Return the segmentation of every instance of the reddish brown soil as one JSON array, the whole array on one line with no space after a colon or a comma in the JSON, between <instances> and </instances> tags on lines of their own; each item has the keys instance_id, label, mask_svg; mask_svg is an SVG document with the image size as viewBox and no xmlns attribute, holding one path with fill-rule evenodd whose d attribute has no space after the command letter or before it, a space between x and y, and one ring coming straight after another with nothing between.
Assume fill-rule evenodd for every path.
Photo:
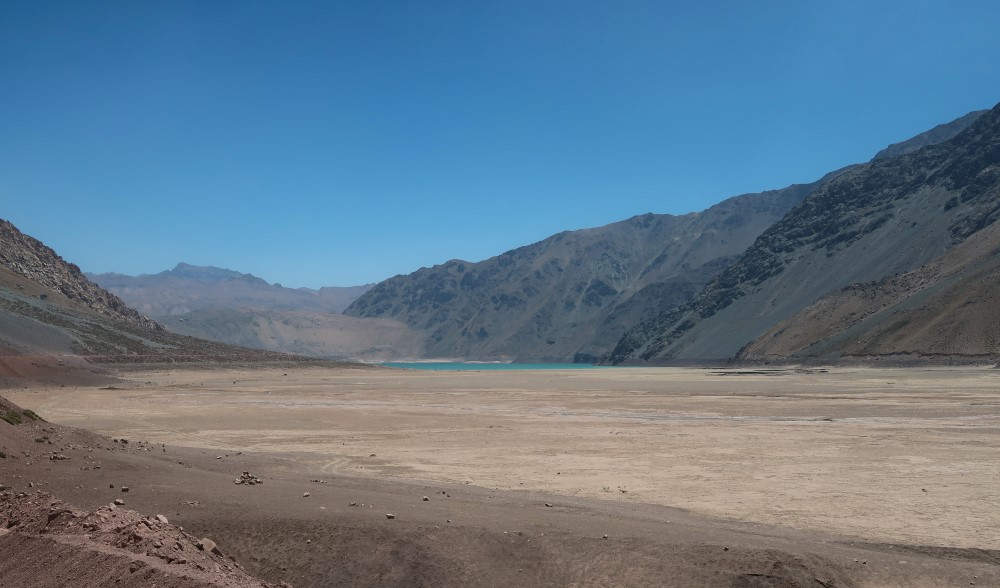
<instances>
[{"instance_id":1,"label":"reddish brown soil","mask_svg":"<svg viewBox=\"0 0 1000 588\"><path fill-rule=\"evenodd\" d=\"M198 551L191 540L208 536L246 571L265 582L287 582L298 588L317 586L840 586L1000 586L1000 552L983 549L955 549L863 544L846 537L712 519L661 506L618 503L521 492L497 492L469 485L427 484L316 474L291 455L231 453L156 445L137 439L118 442L84 431L28 419L16 427L0 420L0 484L7 486L0 513L0 587L43 586L255 586L227 558ZM167 563L152 543L165 537L184 543L185 563ZM232 483L244 470L261 477L265 483L251 486ZM167 517L171 525L142 523L158 513ZM86 533L82 523L100 521L102 513L109 521ZM122 509L104 508L116 498L126 501Z\"/></svg>"}]
</instances>

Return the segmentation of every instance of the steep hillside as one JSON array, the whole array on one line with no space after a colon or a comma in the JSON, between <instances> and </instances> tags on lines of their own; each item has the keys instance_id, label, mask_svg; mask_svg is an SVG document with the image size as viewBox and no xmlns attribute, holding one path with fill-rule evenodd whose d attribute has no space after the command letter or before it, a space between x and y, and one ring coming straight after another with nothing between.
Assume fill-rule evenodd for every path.
<instances>
[{"instance_id":1,"label":"steep hillside","mask_svg":"<svg viewBox=\"0 0 1000 588\"><path fill-rule=\"evenodd\" d=\"M876 154L873 160L887 159L907 154L929 145L937 144L949 140L965 129L990 110L980 110L971 112L953 121L936 126L905 141L891 145Z\"/></svg>"},{"instance_id":2,"label":"steep hillside","mask_svg":"<svg viewBox=\"0 0 1000 588\"><path fill-rule=\"evenodd\" d=\"M782 321L789 319L827 294L850 284L875 281L912 271L942 255L1000 219L1000 105L977 119L970 127L948 141L895 158L878 159L850 171L821 187L760 236L739 262L724 270L693 302L630 329L605 360L617 363L632 361L727 358Z\"/></svg>"},{"instance_id":3,"label":"steep hillside","mask_svg":"<svg viewBox=\"0 0 1000 588\"><path fill-rule=\"evenodd\" d=\"M66 262L50 248L34 238L22 233L10 222L0 219L0 268L26 280L22 283L8 275L12 288L31 296L45 298L58 295L104 315L150 330L162 330L159 325L130 308L118 297L102 289L86 278L77 266Z\"/></svg>"},{"instance_id":4,"label":"steep hillside","mask_svg":"<svg viewBox=\"0 0 1000 588\"><path fill-rule=\"evenodd\" d=\"M732 198L702 212L678 217L648 214L600 228L568 232L478 263L455 261L386 280L361 297L344 312L353 316L394 318L405 323L425 337L427 356L493 359L594 361L614 345L629 328L690 302L712 278L738 258L765 229L812 192L853 168L832 172L815 183ZM883 150L876 159L909 153L924 146L951 139L983 114L977 111Z\"/></svg>"},{"instance_id":5,"label":"steep hillside","mask_svg":"<svg viewBox=\"0 0 1000 588\"><path fill-rule=\"evenodd\" d=\"M359 296L369 289L371 285L348 287L327 287L317 290L306 288L285 288L278 284L273 285L253 275L209 266L195 266L180 262L175 268L157 274L134 276L110 273L102 274L88 274L89 278L102 287L119 296L131 306L148 315L157 318L182 315L193 311L211 309L251 308L265 310L288 309L322 312L341 312Z\"/></svg>"},{"instance_id":6,"label":"steep hillside","mask_svg":"<svg viewBox=\"0 0 1000 588\"><path fill-rule=\"evenodd\" d=\"M123 301L87 280L76 266L66 262L50 248L39 241L22 233L7 221L0 221L0 365L0 386L9 380L30 379L40 372L72 367L85 373L89 368L81 359L96 363L254 361L303 361L303 358L222 344L167 332L163 327L126 306ZM51 356L61 356L56 362Z\"/></svg>"},{"instance_id":7,"label":"steep hillside","mask_svg":"<svg viewBox=\"0 0 1000 588\"><path fill-rule=\"evenodd\" d=\"M426 337L426 356L491 359L590 360L614 343L628 325L647 317L651 309L680 305L690 299L709 279L744 250L756 236L815 188L815 183L732 198L705 211L681 216L647 214L602 227L561 233L540 242L476 263L455 260L382 282L354 302L344 313L355 317L390 318L403 322Z\"/></svg>"},{"instance_id":8,"label":"steep hillside","mask_svg":"<svg viewBox=\"0 0 1000 588\"><path fill-rule=\"evenodd\" d=\"M892 356L898 359L945 359L955 361L987 360L1000 356L1000 225L993 224L977 233L939 258L913 271L873 282L849 285L826 296L793 317L780 323L741 350L737 357L744 360L863 358Z\"/></svg>"}]
</instances>

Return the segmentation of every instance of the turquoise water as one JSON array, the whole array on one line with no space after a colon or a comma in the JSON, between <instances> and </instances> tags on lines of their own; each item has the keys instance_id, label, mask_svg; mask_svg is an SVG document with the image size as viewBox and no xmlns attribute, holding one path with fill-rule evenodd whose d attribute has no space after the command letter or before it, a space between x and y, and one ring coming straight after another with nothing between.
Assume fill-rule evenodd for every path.
<instances>
[{"instance_id":1,"label":"turquoise water","mask_svg":"<svg viewBox=\"0 0 1000 588\"><path fill-rule=\"evenodd\" d=\"M606 369L610 366L595 366L588 364L558 363L486 363L464 362L387 362L380 364L389 367L438 371L473 371L502 370L571 370Z\"/></svg>"}]
</instances>

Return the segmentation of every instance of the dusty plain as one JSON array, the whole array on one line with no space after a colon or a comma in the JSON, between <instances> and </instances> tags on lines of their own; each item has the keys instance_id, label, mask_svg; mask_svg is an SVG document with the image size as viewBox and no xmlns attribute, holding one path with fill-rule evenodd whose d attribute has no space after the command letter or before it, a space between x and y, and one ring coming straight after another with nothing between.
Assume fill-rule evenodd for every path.
<instances>
[{"instance_id":1,"label":"dusty plain","mask_svg":"<svg viewBox=\"0 0 1000 588\"><path fill-rule=\"evenodd\" d=\"M1000 386L1000 370L981 368L864 369L860 368L745 370L650 368L591 370L445 372L441 371L281 369L136 371L117 385L9 390L4 395L54 422L121 437L229 453L243 451L281 455L318 476L346 476L463 484L491 490L532 492L595 499L625 505L649 504L676 507L716 518L835 533L872 542L1000 550Z\"/></svg>"},{"instance_id":2,"label":"dusty plain","mask_svg":"<svg viewBox=\"0 0 1000 588\"><path fill-rule=\"evenodd\" d=\"M54 423L133 441L104 456L102 476L142 478L147 491L130 495L141 508L173 510L171 520L225 541L253 573L299 586L324 585L336 573L344 585L541 585L926 586L1000 583L1000 370L983 368L838 368L718 369L644 368L454 372L377 369L183 369L132 371L98 384L13 388L2 394ZM338 517L329 550L353 548L376 562L401 557L382 551L412 542L415 546L400 577L372 576L353 551L354 576L332 559L293 571L304 553L285 542L270 562L260 555L277 536L316 547L332 532L323 517ZM475 544L500 551L466 560L509 562L509 569L447 574L427 561L453 562ZM55 462L42 487L63 485L65 497L90 506L115 497L99 485L53 476ZM266 492L232 485L232 478L247 467L264 474ZM17 469L17 479L44 478L39 470ZM162 465L139 460L144 446ZM786 581L798 565L807 581ZM436 555L427 544L437 536L443 551ZM507 546L508 531L525 545ZM383 520L390 507L402 521Z\"/></svg>"}]
</instances>

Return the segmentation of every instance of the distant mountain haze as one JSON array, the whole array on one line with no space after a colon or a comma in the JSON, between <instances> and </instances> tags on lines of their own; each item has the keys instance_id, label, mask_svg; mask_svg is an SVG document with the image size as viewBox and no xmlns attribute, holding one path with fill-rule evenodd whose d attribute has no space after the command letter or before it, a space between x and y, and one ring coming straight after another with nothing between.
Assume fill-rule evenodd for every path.
<instances>
[{"instance_id":1,"label":"distant mountain haze","mask_svg":"<svg viewBox=\"0 0 1000 588\"><path fill-rule=\"evenodd\" d=\"M91 370L81 357L96 363L168 362L173 363L186 361L213 362L220 359L242 361L273 360L300 361L287 355L242 348L171 333L152 320L138 313L118 297L88 280L76 265L65 261L55 251L36 239L22 233L9 222L0 219L0 356L4 356L0 376L39 377L49 382L45 369L57 365L53 355L59 355L58 365L72 365L86 372ZM31 356L18 359L10 356Z\"/></svg>"},{"instance_id":2,"label":"distant mountain haze","mask_svg":"<svg viewBox=\"0 0 1000 588\"><path fill-rule=\"evenodd\" d=\"M678 216L648 214L598 228L566 232L478 263L455 260L384 281L365 293L344 312L350 316L397 319L424 336L428 357L531 361L592 361L616 347L624 334L637 324L658 320L663 314L688 304L714 277L738 260L758 237L804 199L859 167L852 166L830 173L813 183L731 198L701 212ZM983 111L970 114L881 151L876 157L880 161L953 137L983 115ZM729 357L740 348L731 346L708 351L711 357Z\"/></svg>"},{"instance_id":3,"label":"distant mountain haze","mask_svg":"<svg viewBox=\"0 0 1000 588\"><path fill-rule=\"evenodd\" d=\"M112 273L88 274L90 279L121 297L138 310L154 317L175 316L196 310L242 307L266 309L288 309L325 312L340 312L371 286L327 287L317 290L306 288L289 289L268 282L251 274L209 266L196 266L180 262L175 268L155 274L132 276Z\"/></svg>"},{"instance_id":4,"label":"distant mountain haze","mask_svg":"<svg viewBox=\"0 0 1000 588\"><path fill-rule=\"evenodd\" d=\"M422 341L404 325L394 320L368 320L342 316L341 311L372 286L308 288L288 289L250 274L209 266L199 266L180 263L174 268L157 274L132 276L111 273L90 275L92 279L159 321L172 332L240 346L326 358L375 360L404 357L420 357L423 353Z\"/></svg>"},{"instance_id":5,"label":"distant mountain haze","mask_svg":"<svg viewBox=\"0 0 1000 588\"><path fill-rule=\"evenodd\" d=\"M883 157L846 172L816 190L758 238L742 257L712 280L694 300L631 329L605 359L613 363L742 357L751 358L880 354L931 355L996 355L995 311L990 310L997 254L993 224L1000 218L1000 104L948 140L894 157Z\"/></svg>"}]
</instances>

